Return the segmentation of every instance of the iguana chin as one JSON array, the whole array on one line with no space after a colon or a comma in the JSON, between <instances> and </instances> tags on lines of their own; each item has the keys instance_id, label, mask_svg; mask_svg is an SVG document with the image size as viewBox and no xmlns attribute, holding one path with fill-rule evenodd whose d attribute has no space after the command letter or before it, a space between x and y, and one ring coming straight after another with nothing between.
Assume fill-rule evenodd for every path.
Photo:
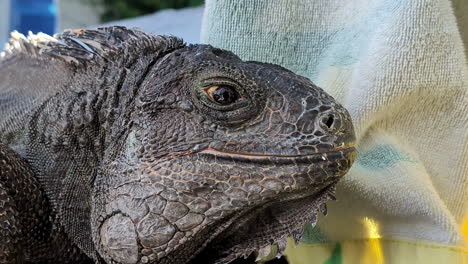
<instances>
[{"instance_id":1,"label":"iguana chin","mask_svg":"<svg viewBox=\"0 0 468 264\"><path fill-rule=\"evenodd\" d=\"M0 58L0 230L0 263L159 263L163 264L230 263L258 251L258 258L268 254L270 245L277 245L282 253L288 236L300 239L304 224L315 223L318 210L326 213L325 201L334 198L331 194L336 183L350 168L355 158L353 126L348 112L330 96L306 79L276 65L242 60L232 53L206 45L186 45L176 37L154 36L121 27L110 27L94 30L73 30L51 37L41 34L28 37L15 33Z\"/></svg>"}]
</instances>

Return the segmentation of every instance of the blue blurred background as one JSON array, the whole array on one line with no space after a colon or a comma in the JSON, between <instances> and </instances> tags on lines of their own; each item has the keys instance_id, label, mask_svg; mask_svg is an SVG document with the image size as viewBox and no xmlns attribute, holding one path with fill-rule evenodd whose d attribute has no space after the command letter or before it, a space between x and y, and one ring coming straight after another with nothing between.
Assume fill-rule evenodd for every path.
<instances>
[{"instance_id":1,"label":"blue blurred background","mask_svg":"<svg viewBox=\"0 0 468 264\"><path fill-rule=\"evenodd\" d=\"M41 32L49 34L53 34L67 28L87 28L100 23L100 19L99 15L101 11L98 6L90 4L89 0L0 0L0 50L5 42L9 37L9 32L16 30L26 35L31 31L35 33Z\"/></svg>"},{"instance_id":2,"label":"blue blurred background","mask_svg":"<svg viewBox=\"0 0 468 264\"><path fill-rule=\"evenodd\" d=\"M16 30L20 32L29 32L27 31L38 32L40 31L49 34L53 34L56 30L56 22L57 8L54 0L14 0L10 2L9 31Z\"/></svg>"}]
</instances>

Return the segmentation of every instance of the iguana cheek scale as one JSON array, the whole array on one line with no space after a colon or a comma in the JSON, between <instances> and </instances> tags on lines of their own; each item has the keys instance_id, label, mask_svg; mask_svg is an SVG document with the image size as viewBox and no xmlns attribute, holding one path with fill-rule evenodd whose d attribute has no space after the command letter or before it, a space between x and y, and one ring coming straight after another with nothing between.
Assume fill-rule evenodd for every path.
<instances>
[{"instance_id":1,"label":"iguana cheek scale","mask_svg":"<svg viewBox=\"0 0 468 264\"><path fill-rule=\"evenodd\" d=\"M0 61L0 149L5 161L0 164L0 221L0 233L6 242L0 248L0 263L130 263L241 263L244 257L250 261L253 252L259 258L269 254L271 245L277 245L281 254L290 235L299 242L305 223L316 224L318 211L326 214L326 200L334 200L334 186L349 169L355 158L353 126L348 112L330 96L306 79L276 65L242 60L232 53L206 45L185 45L179 38L151 35L119 26L94 30L68 31L56 36L34 35L27 38L15 32ZM38 205L29 211L18 204L38 200Z\"/></svg>"}]
</instances>

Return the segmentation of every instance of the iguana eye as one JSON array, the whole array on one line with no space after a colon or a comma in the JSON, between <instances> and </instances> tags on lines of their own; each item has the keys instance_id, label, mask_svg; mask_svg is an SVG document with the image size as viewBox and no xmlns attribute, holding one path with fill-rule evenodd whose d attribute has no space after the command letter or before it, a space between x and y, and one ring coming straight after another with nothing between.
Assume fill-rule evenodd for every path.
<instances>
[{"instance_id":1,"label":"iguana eye","mask_svg":"<svg viewBox=\"0 0 468 264\"><path fill-rule=\"evenodd\" d=\"M237 101L240 97L239 95L233 87L226 85L212 85L203 89L205 93L210 100L214 102L222 105L226 105L231 104Z\"/></svg>"},{"instance_id":2,"label":"iguana eye","mask_svg":"<svg viewBox=\"0 0 468 264\"><path fill-rule=\"evenodd\" d=\"M216 77L201 75L199 82L192 86L191 92L197 107L206 115L213 119L226 125L230 125L243 122L245 120L256 110L252 98L248 92L249 85L243 85L235 80L227 77L214 76Z\"/></svg>"}]
</instances>

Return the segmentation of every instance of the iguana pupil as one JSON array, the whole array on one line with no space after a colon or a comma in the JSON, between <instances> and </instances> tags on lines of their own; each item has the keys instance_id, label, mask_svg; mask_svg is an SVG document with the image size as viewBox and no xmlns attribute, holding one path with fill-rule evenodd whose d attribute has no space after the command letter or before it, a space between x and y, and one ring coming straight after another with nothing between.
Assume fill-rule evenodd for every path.
<instances>
[{"instance_id":1,"label":"iguana pupil","mask_svg":"<svg viewBox=\"0 0 468 264\"><path fill-rule=\"evenodd\" d=\"M235 102L239 97L235 90L232 87L223 85L224 86L216 86L213 88L212 95L213 101L220 104L225 105L230 104Z\"/></svg>"}]
</instances>

